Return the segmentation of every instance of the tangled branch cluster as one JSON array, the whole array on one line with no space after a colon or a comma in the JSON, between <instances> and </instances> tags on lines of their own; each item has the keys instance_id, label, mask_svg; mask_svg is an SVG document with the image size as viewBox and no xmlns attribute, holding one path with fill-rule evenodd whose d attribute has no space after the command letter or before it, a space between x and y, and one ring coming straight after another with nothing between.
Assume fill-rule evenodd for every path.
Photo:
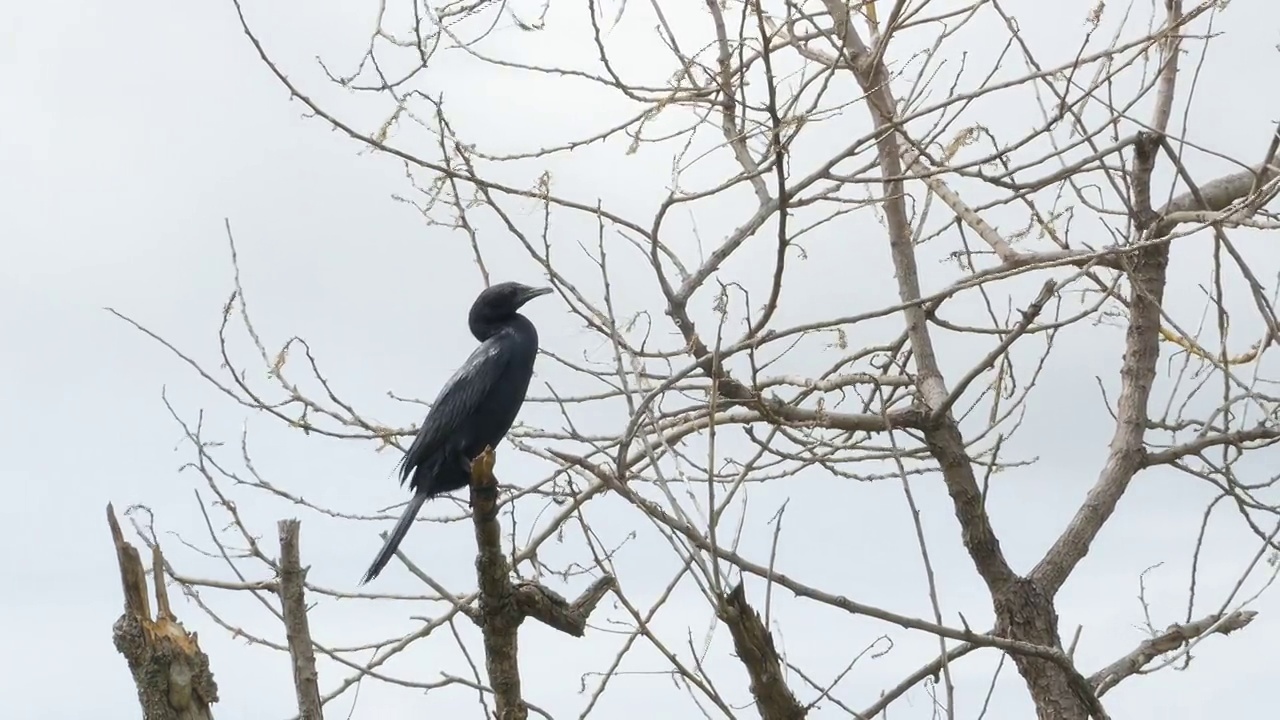
<instances>
[{"instance_id":1,"label":"tangled branch cluster","mask_svg":"<svg viewBox=\"0 0 1280 720\"><path fill-rule=\"evenodd\" d=\"M486 285L496 256L520 255L540 268L583 330L578 348L545 347L527 417L508 440L546 474L520 478L499 500L505 512L533 508L534 528L507 549L515 573L617 578L606 628L621 635L612 661L585 679L579 718L591 715L637 646L646 646L706 716L798 718L815 710L873 718L925 681L940 713L957 714L951 667L976 649L995 648L1013 661L1041 718L1106 718L1103 695L1131 675L1189 658L1191 645L1245 626L1253 617L1238 586L1205 616L1184 618L1093 675L1079 669L1060 632L1056 600L1137 475L1165 468L1214 488L1204 515L1231 505L1259 543L1245 576L1264 573L1280 522L1269 479L1243 462L1280 439L1266 356L1279 335L1271 287L1242 245L1276 233L1280 132L1260 123L1256 153L1225 175L1203 176L1192 158L1209 152L1172 125L1178 105L1194 102L1196 82L1182 64L1223 3L1168 1L1146 30L1097 6L1074 56L1049 62L1001 0L933 1L628 2L611 15L596 1L525 9L494 0L394 8L384 0L364 58L348 76L323 70L334 83L392 108L378 128L362 129L305 87L253 32L252 8L234 0L247 36L269 70L318 119L402 166L414 193L404 197L437 232L465 239ZM1121 328L1123 361L1099 392L1115 425L1105 459L1086 498L1033 568L1016 570L987 509L995 474L1035 478L1037 439L1018 435L1056 358L1104 332L1098 324ZM835 563L824 577L802 577L777 559L789 537L818 530L784 524L788 496L814 492L825 482L898 483L910 508L928 583L931 615L925 619L859 600ZM224 309L218 372L136 323L241 406L312 435L394 448L415 431L377 422L332 386L305 340L292 338L276 351L254 328L232 242L235 289ZM449 590L407 554L399 558L429 592L393 596L306 584L312 597L440 603L443 609L400 637L344 648L315 639L315 650L344 673L323 691L326 704L369 679L428 691L456 684L493 694L453 623L458 614L475 617L477 594ZM215 580L167 570L216 623L254 643L284 651L282 643L220 618L208 593L253 593L276 614L268 579L278 571L234 501L266 494L344 521L387 519L308 502L304 490L262 477L243 443L240 472L175 411L228 530L207 529L235 579ZM888 635L818 672L787 660L770 609L782 594L812 608L871 620L937 637L939 654L859 708L845 698L859 658L889 652ZM528 149L492 149L477 140L434 89L462 68L563 87L579 108L600 107L598 127L578 137ZM994 627L979 631L943 607L917 498L921 482L945 484L962 546L989 597ZM703 598L746 671L729 682L693 642L689 621L657 622L677 586ZM600 178L618 157L661 155L671 172L611 203L573 191L572 168ZM470 665L471 677L388 674L383 666L408 648L449 631ZM669 577L631 580L614 558L641 534L677 558ZM1211 262L1171 286L1170 258L1211 243ZM1203 317L1193 322L1171 297L1197 283L1204 294ZM552 568L538 557L549 545L571 536L576 557ZM227 345L240 330L257 350L249 368ZM576 65L539 63L552 39ZM978 38L987 53L968 57L948 49ZM628 518L625 533L601 527L601 518ZM994 106L1020 123L984 121Z\"/></svg>"}]
</instances>

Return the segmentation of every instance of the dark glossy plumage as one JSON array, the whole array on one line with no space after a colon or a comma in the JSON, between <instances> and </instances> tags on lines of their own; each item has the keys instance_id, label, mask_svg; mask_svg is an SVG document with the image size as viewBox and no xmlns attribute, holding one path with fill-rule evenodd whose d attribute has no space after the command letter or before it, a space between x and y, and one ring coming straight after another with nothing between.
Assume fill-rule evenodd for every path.
<instances>
[{"instance_id":1,"label":"dark glossy plumage","mask_svg":"<svg viewBox=\"0 0 1280 720\"><path fill-rule=\"evenodd\" d=\"M488 446L496 448L515 420L525 399L539 343L535 326L517 310L529 300L552 291L548 288L535 288L512 282L496 284L482 292L471 306L468 321L471 332L481 344L443 386L410 447L398 465L402 485L407 479L415 494L364 577L362 584L378 576L395 552L423 503L431 497L468 486L470 462Z\"/></svg>"}]
</instances>

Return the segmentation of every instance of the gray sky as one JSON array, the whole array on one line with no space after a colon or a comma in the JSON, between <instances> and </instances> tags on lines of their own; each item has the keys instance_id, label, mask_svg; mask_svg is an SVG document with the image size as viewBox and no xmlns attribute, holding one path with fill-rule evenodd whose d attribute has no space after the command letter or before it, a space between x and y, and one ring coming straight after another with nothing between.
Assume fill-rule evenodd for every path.
<instances>
[{"instance_id":1,"label":"gray sky","mask_svg":"<svg viewBox=\"0 0 1280 720\"><path fill-rule=\"evenodd\" d=\"M190 422L204 408L207 434L225 442L233 465L242 426L263 474L321 504L367 514L405 499L388 474L396 458L364 444L304 438L219 396L176 358L102 309L113 306L216 369L218 321L232 284L223 218L235 229L250 307L270 350L296 334L310 341L328 377L371 416L403 428L420 420L420 408L391 401L386 391L429 398L473 345L461 318L481 282L462 239L425 227L416 211L391 196L410 193L402 168L307 117L257 58L229 4L144 1L109 7L81 2L15 4L0 22L0 468L0 563L7 581L0 595L0 692L4 706L31 720L138 717L128 669L109 641L122 599L103 509L142 503L156 511L159 530L204 539L194 473L177 471L191 457L160 393ZM767 559L770 516L790 497L779 568L832 592L913 616L930 613L914 533L899 485L807 479L803 485L753 488L746 551ZM1064 636L1085 625L1076 659L1087 673L1111 662L1143 639L1137 577L1145 567L1164 562L1149 580L1153 622L1161 628L1185 614L1189 552L1209 492L1181 475L1153 472L1140 477L1058 601ZM1018 452L1041 463L1003 477L992 492L991 515L1015 570L1028 570L1060 531L1097 475L1110 432L1093 377L1101 374L1113 388L1122 335L1114 328L1080 327L1055 356L1023 429ZM1247 631L1201 644L1189 670L1130 680L1106 697L1113 718L1260 717L1273 707L1268 691L1280 601L1272 592L1252 606L1261 615ZM1219 152L1257 162L1280 102L1258 79L1277 63L1280 11L1273 3L1236 0L1214 23L1222 34L1200 70L1189 136ZM505 152L581 136L626 106L500 73L450 76L447 56L435 75L461 132ZM359 57L377 3L250 3L250 20L292 77L363 130L375 128L387 107L325 86L314 56L346 72ZM896 643L891 654L862 662L839 687L856 708L933 656L937 640L797 601L774 594L779 640L793 662L827 680L883 632ZM214 712L224 720L286 717L293 701L287 658L228 637L193 605L180 603L176 611L210 654L223 699ZM578 151L552 164L557 191L647 222L669 179L670 152L647 149L624 158L617 144ZM811 248L815 259L797 266L789 319L797 322L816 304L840 302L859 309L889 303L894 286L879 226L860 219L861 244ZM248 494L241 507L270 546L278 517L302 516L304 560L318 583L351 589L391 523L340 523ZM562 717L577 716L581 675L605 670L622 636L596 632L576 641L527 624L521 636L528 699ZM985 629L991 615L940 483L915 483L950 623ZM659 594L679 560L639 514L616 499L605 499L594 515L597 531L615 541L637 532L617 560L629 593L646 600ZM347 646L408 631L427 610L405 605L323 601L311 621L326 642ZM474 693L455 688L431 693L365 683L355 718L477 717ZM1228 591L1258 546L1224 511L1207 548L1195 615L1205 615ZM473 585L470 528L417 525L404 546L441 581L460 593ZM618 679L598 711L601 717L693 717L696 710L667 678L635 674ZM1055 62L1075 52L1087 3L1008 2ZM547 349L602 353L558 299L529 307ZM681 648L704 643L713 616L689 587L657 621L666 638ZM596 51L584 40L505 28L508 49L547 64L569 64ZM394 675L427 681L467 670L456 649L443 639L388 667ZM1174 258L1171 308L1198 318L1206 242ZM619 71L663 77L642 62L653 20L637 2L614 33L629 60ZM744 703L747 683L722 627L712 637L709 665L730 696ZM994 663L994 655L957 666L964 717L976 717ZM494 277L538 281L537 270L493 224ZM1025 717L1031 708L1015 671L1003 669L990 717ZM570 238L594 242L592 223L565 217L552 228L569 271L588 273ZM260 606L221 596L210 601L248 629L281 636ZM1037 121L987 105L974 111L995 132L1020 130ZM651 279L620 280L622 304L656 311ZM701 235L715 239L742 220L714 207L696 218ZM926 286L954 280L954 267L931 262L951 247L922 250ZM197 576L227 573L183 549L170 534L161 542ZM408 574L394 562L378 582L384 590L418 591ZM1275 278L1280 252L1248 247L1260 277ZM893 715L928 718L929 698L918 688ZM1231 166L1200 155L1188 164L1207 179ZM830 122L814 130L815 143L832 142L850 131ZM626 665L632 671L663 669L647 648ZM583 558L569 536L543 559ZM504 481L545 470L509 459ZM833 267L860 267L866 258L874 277L833 276ZM959 41L976 65L999 50ZM328 663L320 669L325 690L348 673ZM525 415L556 428L555 411L539 405ZM572 596L588 581L548 579L548 584ZM538 381L555 385L564 373L543 363ZM1012 290L1025 304L1041 278ZM625 420L616 412L593 419L612 429ZM353 702L348 693L330 711L341 718ZM1201 53L1195 45L1183 63L1189 74ZM457 514L442 501L423 515ZM1264 450L1257 468L1275 464Z\"/></svg>"}]
</instances>

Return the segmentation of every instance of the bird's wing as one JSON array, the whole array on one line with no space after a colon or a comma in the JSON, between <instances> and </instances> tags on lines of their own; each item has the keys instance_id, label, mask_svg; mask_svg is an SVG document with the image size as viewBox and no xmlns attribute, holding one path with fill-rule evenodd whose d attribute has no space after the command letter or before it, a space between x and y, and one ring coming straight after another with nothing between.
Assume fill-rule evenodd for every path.
<instances>
[{"instance_id":1,"label":"bird's wing","mask_svg":"<svg viewBox=\"0 0 1280 720\"><path fill-rule=\"evenodd\" d=\"M496 379L502 376L508 361L507 355L500 352L500 344L491 338L477 347L462 366L447 380L432 405L412 444L400 462L401 484L405 482L415 467L426 458L439 451L448 443L461 446L466 440L456 436L464 419L476 411L494 386Z\"/></svg>"}]
</instances>

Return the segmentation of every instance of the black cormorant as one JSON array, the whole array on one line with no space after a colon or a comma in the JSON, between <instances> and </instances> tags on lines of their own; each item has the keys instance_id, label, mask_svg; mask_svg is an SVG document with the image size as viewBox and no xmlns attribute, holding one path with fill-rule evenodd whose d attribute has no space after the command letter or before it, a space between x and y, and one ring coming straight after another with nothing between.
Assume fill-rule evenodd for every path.
<instances>
[{"instance_id":1,"label":"black cormorant","mask_svg":"<svg viewBox=\"0 0 1280 720\"><path fill-rule=\"evenodd\" d=\"M430 497L462 488L469 485L471 461L488 447L496 448L512 425L525 399L538 348L538 336L534 324L517 311L531 299L552 292L551 288L535 288L511 281L491 286L479 294L469 312L468 322L471 333L481 343L439 392L415 438L399 465L402 486L407 478L414 495L362 580L363 585L378 576L395 552L424 502Z\"/></svg>"}]
</instances>

